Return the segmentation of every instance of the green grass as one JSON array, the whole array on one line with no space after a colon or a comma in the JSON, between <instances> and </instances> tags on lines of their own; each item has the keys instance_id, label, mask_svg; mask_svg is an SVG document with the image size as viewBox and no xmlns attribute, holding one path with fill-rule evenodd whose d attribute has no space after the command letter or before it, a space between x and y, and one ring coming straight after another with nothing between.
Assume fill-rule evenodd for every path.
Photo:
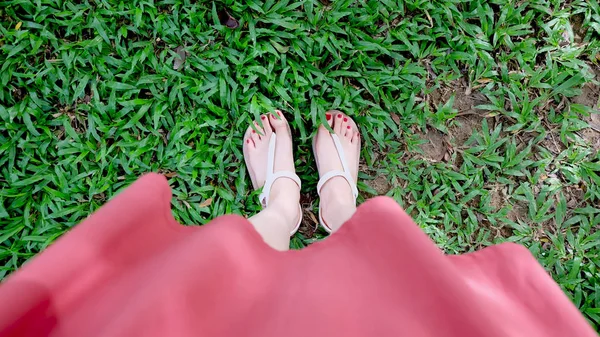
<instances>
[{"instance_id":1,"label":"green grass","mask_svg":"<svg viewBox=\"0 0 600 337\"><path fill-rule=\"evenodd\" d=\"M251 214L260 209L242 163L241 141L246 125L260 114L280 107L287 113L297 140L296 162L303 184L306 215L315 214L317 174L310 148L311 135L330 107L346 111L359 123L364 138L360 201L380 193L396 198L440 247L451 254L468 252L502 241L518 242L528 247L596 328L600 325L600 180L599 129L589 114L598 107L598 84L594 79L600 57L600 6L596 0L554 1L443 0L241 1L205 2L201 1L15 0L0 2L0 278L4 278L144 173L158 171L167 174L174 193L173 212L182 224L202 224L224 213ZM324 236L309 229L315 224L308 215L305 228L291 240L297 249ZM240 24L234 30L224 25L225 8Z\"/></svg>"}]
</instances>

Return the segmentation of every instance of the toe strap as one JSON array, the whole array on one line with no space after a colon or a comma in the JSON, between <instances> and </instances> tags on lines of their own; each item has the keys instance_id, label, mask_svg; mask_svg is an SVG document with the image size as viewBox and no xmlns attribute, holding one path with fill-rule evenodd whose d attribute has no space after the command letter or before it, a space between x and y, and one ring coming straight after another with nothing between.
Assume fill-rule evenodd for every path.
<instances>
[{"instance_id":1,"label":"toe strap","mask_svg":"<svg viewBox=\"0 0 600 337\"><path fill-rule=\"evenodd\" d=\"M267 178L263 187L262 193L259 195L259 199L263 207L267 207L271 188L274 182L278 179L283 178L287 178L293 180L301 189L301 181L299 177L293 172L289 171L277 171L279 172L268 174Z\"/></svg>"},{"instance_id":2,"label":"toe strap","mask_svg":"<svg viewBox=\"0 0 600 337\"><path fill-rule=\"evenodd\" d=\"M321 190L325 183L335 177L342 177L347 181L351 188L355 201L359 193L356 184L350 174L350 170L345 156L344 150L339 138L336 134L331 134L332 139L336 148L338 156L341 162L343 171L338 170L330 171L323 175L320 179L317 186L317 190L320 196Z\"/></svg>"},{"instance_id":3,"label":"toe strap","mask_svg":"<svg viewBox=\"0 0 600 337\"><path fill-rule=\"evenodd\" d=\"M282 170L283 171L274 172L274 163L275 151L276 139L277 137L275 133L273 133L270 140L269 145L267 171L265 182L263 187L262 192L259 196L259 200L263 208L267 207L270 193L273 184L277 179L282 178L287 178L293 180L301 189L301 183L300 179L294 172Z\"/></svg>"}]
</instances>

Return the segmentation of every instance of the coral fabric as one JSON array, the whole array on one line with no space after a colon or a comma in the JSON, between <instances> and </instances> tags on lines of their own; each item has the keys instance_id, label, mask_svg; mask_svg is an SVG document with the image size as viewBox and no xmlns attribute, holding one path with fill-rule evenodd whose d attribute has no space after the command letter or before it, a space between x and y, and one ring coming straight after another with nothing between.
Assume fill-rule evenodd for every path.
<instances>
[{"instance_id":1,"label":"coral fabric","mask_svg":"<svg viewBox=\"0 0 600 337\"><path fill-rule=\"evenodd\" d=\"M222 216L201 227L183 227L174 220L170 212L171 191L164 177L153 174L143 177L23 267L0 286L0 336L278 336L568 336L596 336L594 331L526 248L513 244L503 244L460 256L445 256L392 199L380 197L361 205L353 217L335 234L300 251L277 252L268 247L246 219L233 215Z\"/></svg>"}]
</instances>

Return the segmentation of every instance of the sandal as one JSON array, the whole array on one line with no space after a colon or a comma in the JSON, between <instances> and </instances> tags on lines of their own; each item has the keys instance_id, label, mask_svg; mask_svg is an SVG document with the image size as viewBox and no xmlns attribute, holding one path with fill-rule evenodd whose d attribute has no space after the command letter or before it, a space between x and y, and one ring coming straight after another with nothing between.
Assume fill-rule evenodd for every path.
<instances>
[{"instance_id":1,"label":"sandal","mask_svg":"<svg viewBox=\"0 0 600 337\"><path fill-rule=\"evenodd\" d=\"M276 133L272 133L269 143L268 153L267 172L265 182L262 188L262 191L259 196L259 200L263 208L267 208L271 189L272 186L275 181L280 178L288 178L292 180L301 188L301 180L294 172L288 171L282 171L274 172L274 166L276 138ZM299 219L297 224L294 229L290 232L290 236L293 236L299 228L303 217L302 206L299 203Z\"/></svg>"},{"instance_id":2,"label":"sandal","mask_svg":"<svg viewBox=\"0 0 600 337\"><path fill-rule=\"evenodd\" d=\"M334 143L339 158L342 165L343 171L336 170L330 171L321 176L317 185L317 191L320 197L322 187L330 180L335 177L341 177L345 179L350 186L355 202L358 195L358 191L357 186L352 177L345 156L344 151L338 136L334 133L330 133ZM332 233L332 230L326 224L322 216L320 205L319 208L319 223L327 233ZM317 164L317 169L319 166L319 162L315 147L316 143L316 137L314 137L312 145L315 156L315 160Z\"/></svg>"}]
</instances>

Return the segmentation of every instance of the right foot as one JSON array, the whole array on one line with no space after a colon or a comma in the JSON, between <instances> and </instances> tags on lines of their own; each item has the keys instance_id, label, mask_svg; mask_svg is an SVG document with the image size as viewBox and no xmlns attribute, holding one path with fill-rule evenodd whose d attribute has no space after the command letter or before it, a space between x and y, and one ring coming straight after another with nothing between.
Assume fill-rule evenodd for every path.
<instances>
[{"instance_id":1,"label":"right foot","mask_svg":"<svg viewBox=\"0 0 600 337\"><path fill-rule=\"evenodd\" d=\"M254 122L255 130L250 127L246 131L243 148L245 160L254 189L258 189L264 186L267 176L268 164L269 142L273 134L277 135L275 146L274 173L281 171L295 172L291 134L288 123L281 111L277 110L275 114L261 115L261 123ZM284 225L291 231L297 224L300 218L299 203L299 197L300 187L290 178L279 178L274 181L271 187L268 204L285 218Z\"/></svg>"},{"instance_id":2,"label":"right foot","mask_svg":"<svg viewBox=\"0 0 600 337\"><path fill-rule=\"evenodd\" d=\"M344 222L350 218L356 209L356 202L349 183L342 177L337 176L331 179L324 184L320 192L320 204L321 214L326 226L333 231L338 230ZM333 110L326 113L326 120L340 140L353 182L357 182L358 167L360 154L360 137L359 130L356 124L351 118L337 110ZM318 130L315 141L315 155L318 159L318 169L320 176L332 171L343 171L343 167L330 132L325 126L321 125Z\"/></svg>"}]
</instances>

